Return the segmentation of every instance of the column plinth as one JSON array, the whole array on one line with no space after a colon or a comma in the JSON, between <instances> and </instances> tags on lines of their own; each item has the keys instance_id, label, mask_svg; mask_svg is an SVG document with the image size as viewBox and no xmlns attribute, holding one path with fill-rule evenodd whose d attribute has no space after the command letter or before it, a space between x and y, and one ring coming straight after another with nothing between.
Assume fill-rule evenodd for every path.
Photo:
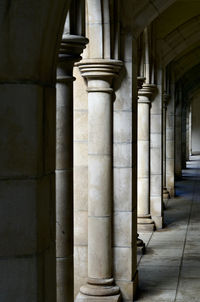
<instances>
[{"instance_id":1,"label":"column plinth","mask_svg":"<svg viewBox=\"0 0 200 302\"><path fill-rule=\"evenodd\" d=\"M117 77L122 67L122 62L117 60L106 60L100 59L98 60L85 60L77 64L83 77L87 80L88 88L88 279L87 284L81 287L79 295L77 296L76 301L82 300L93 301L99 300L103 302L108 300L119 301L120 297L120 292L119 287L115 285L112 272L113 261L112 256L112 210L113 188L112 170L113 154L112 155L113 143L112 139L113 133L113 95L112 82L113 78Z\"/></svg>"},{"instance_id":2,"label":"column plinth","mask_svg":"<svg viewBox=\"0 0 200 302\"><path fill-rule=\"evenodd\" d=\"M74 301L74 294L73 277L74 273L73 250L73 82L75 79L73 76L73 64L81 59L80 55L85 47L88 40L84 37L68 35L64 35L60 46L57 73L57 84L56 125L56 255L57 277L57 302Z\"/></svg>"},{"instance_id":3,"label":"column plinth","mask_svg":"<svg viewBox=\"0 0 200 302\"><path fill-rule=\"evenodd\" d=\"M150 209L150 112L151 100L156 88L156 86L152 84L148 84L144 83L138 91L138 229L141 231L153 231L155 226L154 227L154 222L151 218Z\"/></svg>"}]
</instances>

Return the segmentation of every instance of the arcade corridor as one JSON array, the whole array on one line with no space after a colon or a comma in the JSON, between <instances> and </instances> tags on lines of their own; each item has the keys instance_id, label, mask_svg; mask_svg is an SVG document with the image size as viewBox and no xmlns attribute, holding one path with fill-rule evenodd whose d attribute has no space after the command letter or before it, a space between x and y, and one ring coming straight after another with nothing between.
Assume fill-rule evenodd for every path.
<instances>
[{"instance_id":1,"label":"arcade corridor","mask_svg":"<svg viewBox=\"0 0 200 302\"><path fill-rule=\"evenodd\" d=\"M147 302L160 301L170 302L187 301L199 302L200 292L200 243L199 241L200 235L199 231L200 227L200 158L196 157L192 157L190 162L187 162L187 169L183 171L183 179L176 183L176 189L177 195L174 199L169 199L166 206L165 215L165 221L166 227L159 231L152 233L140 234L147 246L146 254L138 259L139 265L140 287L140 292L136 301Z\"/></svg>"},{"instance_id":2,"label":"arcade corridor","mask_svg":"<svg viewBox=\"0 0 200 302\"><path fill-rule=\"evenodd\" d=\"M0 302L162 302L177 301L200 302L200 243L199 239L200 215L200 12L200 0L17 0L1 0L0 19L0 103L0 276Z\"/></svg>"}]
</instances>

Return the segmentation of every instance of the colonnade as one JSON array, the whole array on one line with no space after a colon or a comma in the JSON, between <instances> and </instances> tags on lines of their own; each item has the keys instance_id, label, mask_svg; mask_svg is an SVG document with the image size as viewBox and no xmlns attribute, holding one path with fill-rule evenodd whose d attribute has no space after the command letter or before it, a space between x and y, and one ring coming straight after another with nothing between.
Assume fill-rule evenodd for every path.
<instances>
[{"instance_id":1,"label":"colonnade","mask_svg":"<svg viewBox=\"0 0 200 302\"><path fill-rule=\"evenodd\" d=\"M83 275L80 288L79 285L79 275L75 275L75 301L85 300L96 301L102 301L110 299L117 301L121 299L127 301L127 283L121 280L126 273L126 266L120 268L120 262L116 262L116 257L128 264L130 259L136 268L137 248L145 252L144 244L138 235L132 238L132 253L122 260L121 255L117 254L119 249L121 254L123 246L115 248L112 243L116 241L123 242L120 232L124 235L123 220L121 227L112 221L118 216L113 216L114 200L116 193L114 189L114 177L113 164L117 155L117 160L124 160L122 153L117 154L113 147L114 125L113 121L114 103L117 96L115 84L122 74L125 63L119 60L100 58L89 58L87 51L82 61L76 64L76 76L84 78L84 88L87 92L87 111L84 108L84 116L87 112L87 136L88 201L86 229L84 219L83 230L88 231L87 242L87 258L81 263L76 254L75 259L80 267L84 262L84 269L80 268ZM131 80L135 83L138 91L135 95L137 103L137 125L133 123L137 129L137 172L137 178L131 181L137 185L137 224L134 210L131 225L142 232L150 232L163 227L163 199L166 200L173 195L174 183L169 182L174 172L173 160L174 156L174 132L175 128L174 117L174 98L170 98L169 94L165 91L162 83L163 71L159 72L159 82L154 85L154 77L149 75L153 64L146 65L145 74L147 78L140 76ZM128 297L133 299L137 286L137 268L132 271L134 280L128 293ZM71 249L70 254L62 255L62 261L67 260L69 270L73 275L73 258ZM57 269L57 281L61 286L71 278L69 274L63 275ZM57 211L58 218L66 222L67 215L73 215L73 209L69 208L66 213ZM73 194L64 194L66 201L72 199L68 205L72 205ZM72 175L73 167L70 162L68 173ZM72 131L72 118L70 124L66 129ZM70 242L72 248L73 240L72 236L66 245ZM67 84L68 89L72 92L72 85ZM78 187L79 197L83 189ZM75 216L83 217L77 211ZM67 297L70 292L65 288ZM59 117L57 124L62 121ZM80 43L80 36L76 39ZM70 193L74 192L71 186ZM57 262L61 261L58 255ZM66 115L66 120L71 120ZM74 86L76 90L80 86ZM70 70L70 77L73 75ZM68 149L71 155L72 150ZM58 191L61 189L58 184ZM58 225L58 232L61 227ZM67 96L62 94L62 98ZM70 182L72 186L72 176Z\"/></svg>"},{"instance_id":2,"label":"colonnade","mask_svg":"<svg viewBox=\"0 0 200 302\"><path fill-rule=\"evenodd\" d=\"M56 144L56 242L57 276L57 301L74 300L74 279L75 285L76 301L84 300L97 301L126 299L126 289L119 277L118 269L123 275L125 267L119 268L119 263L115 262L116 253L113 247L113 241L120 236L120 231L125 232L113 224L114 191L113 166L114 157L113 144L113 105L116 99L115 90L115 80L120 77L124 64L121 60L109 59L101 59L85 58L75 66L80 70L78 76L83 77L88 97L88 105L87 109L88 119L88 141L87 145L88 157L88 200L87 223L88 227L87 256L87 278L77 294L76 283L76 274L74 277L74 262L73 251L74 247L73 232L73 156L73 88L73 69L74 63L80 61L80 55L88 42L86 38L69 34L63 36L60 52L57 73L57 121ZM174 195L174 168L175 148L174 144L175 130L180 132L180 118L176 112L176 120L174 111L175 105L174 100L175 96L171 97L164 89L162 82L163 75L161 71L160 84L153 84L151 79L139 76L135 79L138 91L136 95L137 107L137 179L131 180L137 184L137 227L140 232L150 232L163 227L163 201ZM145 252L144 244L138 236L133 237L131 259L135 264L137 253L136 246ZM134 297L137 286L137 270L133 270L134 280L130 297Z\"/></svg>"},{"instance_id":3,"label":"colonnade","mask_svg":"<svg viewBox=\"0 0 200 302\"><path fill-rule=\"evenodd\" d=\"M175 172L180 178L184 160L188 159L192 152L191 113L190 107L191 97L176 93L178 77L166 71L170 60L166 61L156 37L155 24L146 25L153 19L151 2L146 9L138 4L138 19L133 17L133 1L126 1L126 6L118 1L87 0L86 5L84 1L63 1L42 1L39 6L36 1L27 7L24 1L18 2L19 10L2 0L6 8L3 22L7 32L2 34L0 80L1 109L0 113L2 146L0 151L2 160L0 175L1 197L1 234L6 247L0 252L5 290L2 295L6 302L14 300L16 293L18 300L51 302L78 301L133 301L138 287L137 248L145 252L144 244L139 236L139 232L152 232L163 227L163 200L175 196L174 186ZM65 17L70 8L67 20L71 27L60 39ZM19 46L16 41L19 32L24 40ZM22 273L22 278L16 277L15 268ZM75 176L74 168L82 165L85 169L78 169ZM173 80L166 88L164 80ZM175 165L175 160L181 157L182 161ZM8 270L11 260L13 264L12 271ZM14 15L7 23L7 15ZM16 284L11 294L8 289ZM73 75L76 70L77 82ZM75 110L75 103L80 106ZM175 139L180 136L181 142ZM144 8L144 16L140 13Z\"/></svg>"}]
</instances>

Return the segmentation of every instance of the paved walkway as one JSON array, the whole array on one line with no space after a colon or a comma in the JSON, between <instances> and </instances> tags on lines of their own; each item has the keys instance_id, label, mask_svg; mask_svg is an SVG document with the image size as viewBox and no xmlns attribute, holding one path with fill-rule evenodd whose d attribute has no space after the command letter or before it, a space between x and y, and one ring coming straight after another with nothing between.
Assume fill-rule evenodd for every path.
<instances>
[{"instance_id":1,"label":"paved walkway","mask_svg":"<svg viewBox=\"0 0 200 302\"><path fill-rule=\"evenodd\" d=\"M139 259L139 292L137 301L144 302L164 301L167 302L200 302L200 161L194 160L187 163L187 169L183 171L184 179L176 184L177 197L168 201L165 213L165 221L166 227L162 230L147 234L140 234L140 237L144 240L147 245L146 254Z\"/></svg>"}]
</instances>

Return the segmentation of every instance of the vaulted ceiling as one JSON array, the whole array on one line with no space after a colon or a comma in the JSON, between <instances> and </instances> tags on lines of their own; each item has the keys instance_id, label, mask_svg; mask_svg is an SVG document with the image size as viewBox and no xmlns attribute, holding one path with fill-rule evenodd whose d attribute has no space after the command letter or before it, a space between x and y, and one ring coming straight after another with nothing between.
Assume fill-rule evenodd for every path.
<instances>
[{"instance_id":1,"label":"vaulted ceiling","mask_svg":"<svg viewBox=\"0 0 200 302\"><path fill-rule=\"evenodd\" d=\"M184 88L184 94L187 94L197 90L200 85L200 0L177 0L165 10L155 19L153 23L155 27L157 44L158 46L157 52L162 57L162 62L165 66L170 65L175 77L175 81L181 83Z\"/></svg>"}]
</instances>

